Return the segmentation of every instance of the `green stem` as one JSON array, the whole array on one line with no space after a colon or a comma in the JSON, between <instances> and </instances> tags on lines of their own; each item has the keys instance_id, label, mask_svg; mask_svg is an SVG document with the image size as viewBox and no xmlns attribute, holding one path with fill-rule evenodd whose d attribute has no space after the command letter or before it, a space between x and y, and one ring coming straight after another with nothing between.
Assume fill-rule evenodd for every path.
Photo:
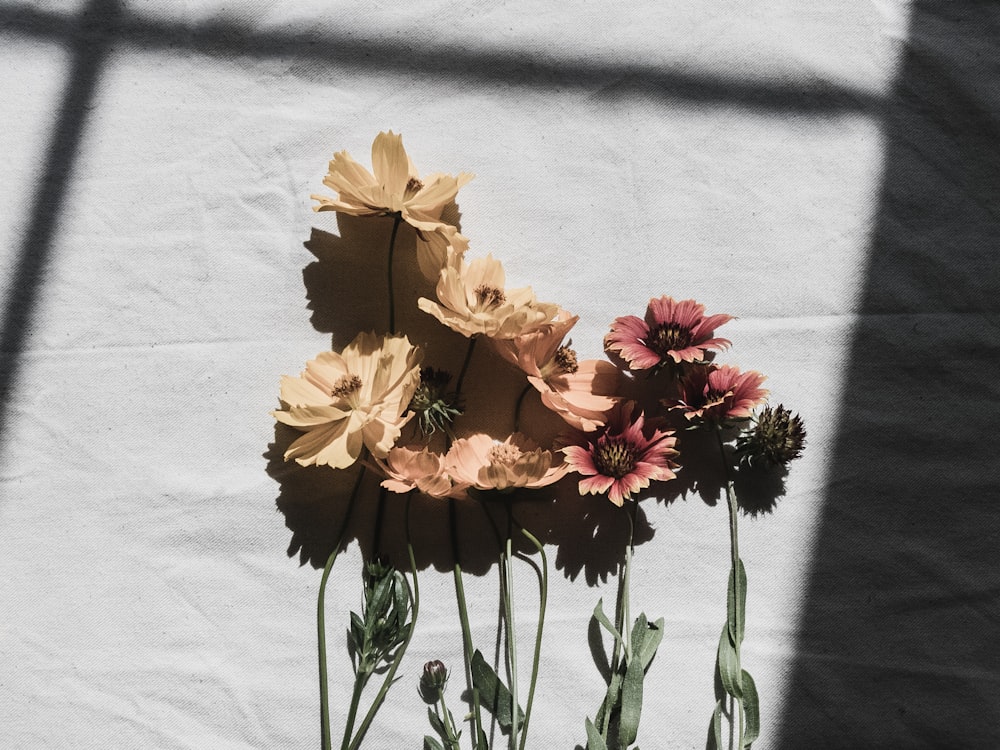
<instances>
[{"instance_id":1,"label":"green stem","mask_svg":"<svg viewBox=\"0 0 1000 750\"><path fill-rule=\"evenodd\" d=\"M341 746L341 750L348 750L352 731L355 722L362 691L367 683L371 673L367 671L368 667L365 664L362 669L356 675L352 697Z\"/></svg>"},{"instance_id":2,"label":"green stem","mask_svg":"<svg viewBox=\"0 0 1000 750\"><path fill-rule=\"evenodd\" d=\"M413 548L410 536L410 518L411 492L406 495L406 538L408 555L413 583L412 589L404 575L403 579L406 584L408 596L411 602L411 615L409 628L406 637L394 656L392 664L385 677L382 684L350 745L350 750L358 750L377 712L384 701L388 691L394 682L395 675L412 638L419 613L419 590L418 575Z\"/></svg>"},{"instance_id":3,"label":"green stem","mask_svg":"<svg viewBox=\"0 0 1000 750\"><path fill-rule=\"evenodd\" d=\"M505 503L507 514L507 532L503 555L504 575L504 600L505 624L507 632L507 657L512 705L511 707L512 723L509 747L513 750L517 747L518 727L518 697L517 684L518 680L517 667L516 634L513 605L512 527L512 516L509 497Z\"/></svg>"},{"instance_id":4,"label":"green stem","mask_svg":"<svg viewBox=\"0 0 1000 750\"><path fill-rule=\"evenodd\" d=\"M395 304L394 299L393 264L396 235L402 219L401 214L396 214L394 218L394 222L389 245L387 265L388 306L389 316L389 334L395 334Z\"/></svg>"},{"instance_id":5,"label":"green stem","mask_svg":"<svg viewBox=\"0 0 1000 750\"><path fill-rule=\"evenodd\" d=\"M540 656L547 598L548 582L548 564L542 545L537 538L524 528L519 526L521 532L535 547L539 553L542 564L542 571L539 577L540 595L539 612L529 690L521 733L520 750L524 750L533 702L540 661Z\"/></svg>"},{"instance_id":6,"label":"green stem","mask_svg":"<svg viewBox=\"0 0 1000 750\"><path fill-rule=\"evenodd\" d=\"M318 634L319 668L321 715L321 743L323 750L332 750L331 742L327 669L324 606L326 584L339 551L339 541L328 558L321 580L318 598L317 620Z\"/></svg>"},{"instance_id":7,"label":"green stem","mask_svg":"<svg viewBox=\"0 0 1000 750\"><path fill-rule=\"evenodd\" d=\"M482 723L479 691L473 680L472 671L473 647L466 600L459 556L455 500L451 499L449 503L449 510L452 548L454 560L453 575L459 616L462 630L464 663L467 683L472 693L473 709L471 720L474 748L480 748L480 737L482 730Z\"/></svg>"},{"instance_id":8,"label":"green stem","mask_svg":"<svg viewBox=\"0 0 1000 750\"><path fill-rule=\"evenodd\" d=\"M738 505L731 476L730 465L726 453L720 429L716 432L726 479L726 489L729 519L732 576L734 600L735 604L733 608L734 626L734 646L738 674L742 670L741 653L741 639L739 635L743 629L741 619L741 589L739 572L740 564L737 521L738 517ZM738 708L738 716L739 728L737 749L742 750L745 730L744 726L745 720L743 699L733 696Z\"/></svg>"},{"instance_id":9,"label":"green stem","mask_svg":"<svg viewBox=\"0 0 1000 750\"><path fill-rule=\"evenodd\" d=\"M329 576L343 542L344 535L353 512L354 506L365 472L365 466L362 464L352 490L345 515L337 535L337 541L327 560L321 579L317 601L317 620L321 723L321 745L323 750L331 750L332 744L329 710L328 679L325 616L325 592Z\"/></svg>"},{"instance_id":10,"label":"green stem","mask_svg":"<svg viewBox=\"0 0 1000 750\"><path fill-rule=\"evenodd\" d=\"M634 532L638 507L638 502L633 500L631 508L626 514L629 525L628 542L625 548L625 554L619 576L619 591L616 606L615 626L620 638L615 640L611 665L612 680L609 684L601 730L602 738L607 742L611 716L619 696L612 693L614 678L623 665L621 652L624 647L624 664L626 668L631 658L630 633L625 629L630 622L630 599L629 595L631 559L634 545Z\"/></svg>"},{"instance_id":11,"label":"green stem","mask_svg":"<svg viewBox=\"0 0 1000 750\"><path fill-rule=\"evenodd\" d=\"M521 409L523 401L526 396L534 387L529 383L524 388L518 396L515 406L515 411L513 432L519 432Z\"/></svg>"},{"instance_id":12,"label":"green stem","mask_svg":"<svg viewBox=\"0 0 1000 750\"><path fill-rule=\"evenodd\" d=\"M451 717L446 705L443 690L439 702L438 714L445 728L446 740L446 750L457 750L460 746L457 740L454 725L452 724Z\"/></svg>"}]
</instances>

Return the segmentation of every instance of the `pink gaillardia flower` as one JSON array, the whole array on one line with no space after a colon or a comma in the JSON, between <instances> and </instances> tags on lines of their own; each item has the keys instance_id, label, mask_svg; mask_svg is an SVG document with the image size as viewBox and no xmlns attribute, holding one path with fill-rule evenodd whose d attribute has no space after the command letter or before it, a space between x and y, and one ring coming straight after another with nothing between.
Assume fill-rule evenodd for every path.
<instances>
[{"instance_id":1,"label":"pink gaillardia flower","mask_svg":"<svg viewBox=\"0 0 1000 750\"><path fill-rule=\"evenodd\" d=\"M594 431L605 424L607 412L620 400L614 395L619 389L621 374L617 367L604 360L579 360L569 343L563 344L564 337L580 318L560 309L555 319L510 339L493 340L495 348L502 357L522 370L530 384L539 392L543 404L577 429L586 432Z\"/></svg>"},{"instance_id":2,"label":"pink gaillardia flower","mask_svg":"<svg viewBox=\"0 0 1000 750\"><path fill-rule=\"evenodd\" d=\"M569 468L564 461L558 460L553 452L541 448L523 434L514 433L501 443L488 435L478 433L455 441L452 445L445 459L445 469L456 481L479 490L513 490L519 488L539 488L553 483L565 476Z\"/></svg>"},{"instance_id":3,"label":"pink gaillardia flower","mask_svg":"<svg viewBox=\"0 0 1000 750\"><path fill-rule=\"evenodd\" d=\"M693 300L676 301L667 296L650 300L644 320L632 315L616 318L605 338L605 349L620 355L634 371L658 367L671 361L675 363L704 361L706 352L722 350L732 343L726 339L713 337L715 329L734 318L720 314L705 317L705 307Z\"/></svg>"},{"instance_id":4,"label":"pink gaillardia flower","mask_svg":"<svg viewBox=\"0 0 1000 750\"><path fill-rule=\"evenodd\" d=\"M739 368L727 365L719 366L707 365L693 369L680 383L680 393L677 399L666 399L661 402L672 409L682 410L689 422L697 420L718 424L749 419L752 415L754 407L764 402L769 391L760 387L766 377L757 371L740 372Z\"/></svg>"},{"instance_id":5,"label":"pink gaillardia flower","mask_svg":"<svg viewBox=\"0 0 1000 750\"><path fill-rule=\"evenodd\" d=\"M584 476L578 486L580 494L607 494L610 501L619 507L636 492L649 486L652 481L665 481L676 478L675 470L680 467L671 459L678 455L672 431L647 430L643 412L635 413L636 403L631 401L618 404L611 413L607 426L598 433L583 435L578 443L561 448L571 469Z\"/></svg>"},{"instance_id":6,"label":"pink gaillardia flower","mask_svg":"<svg viewBox=\"0 0 1000 750\"><path fill-rule=\"evenodd\" d=\"M376 458L384 458L399 437L401 429L413 415L404 413L420 380L421 352L403 335L379 336L361 331L341 352L324 352L307 363L305 371L299 377L283 376L281 383L282 409L271 412L276 419L306 433L291 444L285 454L286 461L293 458L301 465L328 465L335 468L346 468L357 460L364 445Z\"/></svg>"},{"instance_id":7,"label":"pink gaillardia flower","mask_svg":"<svg viewBox=\"0 0 1000 750\"><path fill-rule=\"evenodd\" d=\"M345 151L335 153L322 183L337 192L337 198L320 195L310 196L317 201L314 211L331 211L358 216L394 216L417 229L416 247L418 262L423 273L433 282L446 258L446 248L451 244L460 254L468 248L468 241L456 228L441 219L443 208L455 199L459 189L473 178L473 174L461 173L456 176L434 173L421 178L403 146L402 136L391 131L379 133L372 145L372 174Z\"/></svg>"},{"instance_id":8,"label":"pink gaillardia flower","mask_svg":"<svg viewBox=\"0 0 1000 750\"><path fill-rule=\"evenodd\" d=\"M449 252L448 262L440 273L436 289L438 302L425 298L418 299L419 308L435 317L446 326L468 338L481 333L492 338L512 338L553 318L559 310L557 305L538 302L530 287L505 289L505 273L501 264L490 255L467 264L457 253Z\"/></svg>"},{"instance_id":9,"label":"pink gaillardia flower","mask_svg":"<svg viewBox=\"0 0 1000 750\"><path fill-rule=\"evenodd\" d=\"M385 460L376 459L376 465L387 478L380 485L393 492L404 494L412 490L417 490L428 496L435 498L464 498L468 483L456 482L445 469L443 456L425 447L419 449L397 446L390 449Z\"/></svg>"}]
</instances>

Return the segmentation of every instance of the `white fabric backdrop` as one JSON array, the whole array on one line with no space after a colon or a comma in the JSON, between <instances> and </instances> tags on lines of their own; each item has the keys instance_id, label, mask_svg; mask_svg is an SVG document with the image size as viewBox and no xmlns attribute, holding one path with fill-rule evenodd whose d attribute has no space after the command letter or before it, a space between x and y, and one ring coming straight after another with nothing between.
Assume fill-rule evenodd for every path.
<instances>
[{"instance_id":1,"label":"white fabric backdrop","mask_svg":"<svg viewBox=\"0 0 1000 750\"><path fill-rule=\"evenodd\" d=\"M774 514L743 521L741 545L750 581L745 662L760 690L763 732L757 747L991 746L998 731L976 720L997 717L995 648L976 635L997 628L996 575L989 563L996 467L982 447L997 407L996 385L978 367L996 363L997 109L997 15L987 4L955 3L948 11L900 2L641 2L619 10L595 2L423 3L229 2L0 2L0 81L3 91L0 234L5 302L0 460L0 655L0 745L13 748L288 748L318 746L314 610L320 572L302 561L297 544L322 528L289 530L274 502L284 492L302 509L302 489L268 462L279 378L367 323L371 294L337 277L357 270L303 247L315 231L342 234L334 213L315 215L310 206L332 152L346 148L363 163L377 131L395 129L421 171L476 172L458 199L474 256L491 252L505 263L510 280L582 316L572 338L582 356L600 356L600 339L614 316L641 313L651 295L695 299L739 318L724 330L735 346L724 361L765 372L774 398L803 413L810 441ZM666 637L650 674L640 746L703 748L713 701L713 665L724 600L728 548L725 510L692 496L669 505L644 503L654 536L636 550L633 598L636 608L666 619ZM555 569L532 741L562 748L580 744L603 691L587 642L587 621L597 598L614 599L613 581L582 565L589 551L551 546ZM975 518L956 521L943 549L908 543L908 521L860 538L825 536L845 559L875 559L871 581L835 564L832 583L815 578L817 540L847 480L873 508L919 496L920 482L897 497L867 490L886 476L918 477L930 463L951 474L947 492L975 506ZM430 568L421 577L423 614L399 683L371 733L368 747L416 747L426 729L415 685L423 661L441 657L455 670L450 700L458 708L459 636L450 575ZM355 542L334 569L329 610L335 725L350 696L342 623L359 601L360 552ZM496 570L467 578L477 640L493 643ZM860 382L874 401L868 421L844 423L843 403L859 385L851 375L868 356L880 373ZM910 434L916 399L963 433L961 442ZM873 430L914 436L922 450L892 454L890 471L863 441ZM879 568L881 544L926 573L913 587ZM879 403L877 383L941 383L918 397L911 388ZM883 605L911 638L876 632ZM533 624L529 599L518 620L527 643ZM860 331L873 330L878 346L866 350ZM956 222L937 221L942 204Z\"/></svg>"}]
</instances>

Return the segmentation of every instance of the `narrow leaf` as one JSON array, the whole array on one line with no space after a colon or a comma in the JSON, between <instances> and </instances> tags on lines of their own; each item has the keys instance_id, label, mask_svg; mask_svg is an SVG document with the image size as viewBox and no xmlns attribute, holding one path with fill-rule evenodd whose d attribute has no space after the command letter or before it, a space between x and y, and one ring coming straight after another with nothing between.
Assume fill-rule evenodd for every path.
<instances>
[{"instance_id":1,"label":"narrow leaf","mask_svg":"<svg viewBox=\"0 0 1000 750\"><path fill-rule=\"evenodd\" d=\"M480 690L480 705L492 714L505 732L509 733L512 727L512 697L510 692L483 657L481 653L477 650L473 656L472 665L473 684ZM523 711L517 706L519 726L523 726Z\"/></svg>"},{"instance_id":2,"label":"narrow leaf","mask_svg":"<svg viewBox=\"0 0 1000 750\"><path fill-rule=\"evenodd\" d=\"M429 722L435 731L442 739L446 738L447 734L444 724L442 720L433 709L429 707L428 710L428 716Z\"/></svg>"},{"instance_id":3,"label":"narrow leaf","mask_svg":"<svg viewBox=\"0 0 1000 750\"><path fill-rule=\"evenodd\" d=\"M647 670L663 638L663 634L664 619L662 617L653 623L647 623L647 627L644 638L640 650L633 646L633 653L639 653L642 663L643 671Z\"/></svg>"},{"instance_id":4,"label":"narrow leaf","mask_svg":"<svg viewBox=\"0 0 1000 750\"><path fill-rule=\"evenodd\" d=\"M741 644L744 638L745 620L745 609L747 585L746 573L742 561L738 559L740 587L740 597L738 609L736 604L732 568L730 572L728 583L727 615L731 641L735 644Z\"/></svg>"},{"instance_id":5,"label":"narrow leaf","mask_svg":"<svg viewBox=\"0 0 1000 750\"><path fill-rule=\"evenodd\" d=\"M749 748L752 742L758 738L760 731L759 700L754 681L748 672L742 671L743 698L746 720L746 725L744 737L744 748Z\"/></svg>"},{"instance_id":6,"label":"narrow leaf","mask_svg":"<svg viewBox=\"0 0 1000 750\"><path fill-rule=\"evenodd\" d=\"M593 612L595 619L612 635L623 649L625 646L622 636L604 613L602 607L603 600L600 599Z\"/></svg>"},{"instance_id":7,"label":"narrow leaf","mask_svg":"<svg viewBox=\"0 0 1000 750\"><path fill-rule=\"evenodd\" d=\"M717 704L712 716L711 725L712 738L715 744L714 750L724 750L722 735L722 723L723 703L720 699Z\"/></svg>"},{"instance_id":8,"label":"narrow leaf","mask_svg":"<svg viewBox=\"0 0 1000 750\"><path fill-rule=\"evenodd\" d=\"M607 745L591 720L587 717L586 721L587 745L587 750L607 750Z\"/></svg>"},{"instance_id":9,"label":"narrow leaf","mask_svg":"<svg viewBox=\"0 0 1000 750\"><path fill-rule=\"evenodd\" d=\"M443 745L434 738L430 736L425 735L423 739L423 750L444 750Z\"/></svg>"},{"instance_id":10,"label":"narrow leaf","mask_svg":"<svg viewBox=\"0 0 1000 750\"><path fill-rule=\"evenodd\" d=\"M726 692L738 699L742 697L740 666L735 649L730 639L728 626L724 626L721 634L718 652L718 662L720 679Z\"/></svg>"},{"instance_id":11,"label":"narrow leaf","mask_svg":"<svg viewBox=\"0 0 1000 750\"><path fill-rule=\"evenodd\" d=\"M598 710L595 720L598 727L608 727L614 710L619 704L623 675L621 671L617 671L613 674L604 700Z\"/></svg>"},{"instance_id":12,"label":"narrow leaf","mask_svg":"<svg viewBox=\"0 0 1000 750\"><path fill-rule=\"evenodd\" d=\"M627 666L622 688L621 708L619 728L619 737L621 745L626 747L636 740L642 706L644 669L641 651L648 629L645 615L641 615L636 621L632 633L631 639L633 646L632 657Z\"/></svg>"}]
</instances>

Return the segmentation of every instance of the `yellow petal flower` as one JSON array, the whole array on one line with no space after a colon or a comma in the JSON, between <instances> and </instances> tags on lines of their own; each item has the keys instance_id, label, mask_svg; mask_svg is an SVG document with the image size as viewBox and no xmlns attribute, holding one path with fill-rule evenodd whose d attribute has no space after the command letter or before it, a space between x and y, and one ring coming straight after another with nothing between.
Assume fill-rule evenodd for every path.
<instances>
[{"instance_id":1,"label":"yellow petal flower","mask_svg":"<svg viewBox=\"0 0 1000 750\"><path fill-rule=\"evenodd\" d=\"M372 145L372 173L352 158L347 151L336 152L322 183L337 193L337 198L321 195L310 196L319 203L313 209L317 211L333 211L358 216L397 216L417 229L426 232L455 228L440 219L442 211L447 204L454 200L459 189L473 178L473 174L461 173L456 176L434 173L421 179L403 146L401 135L389 131L379 133Z\"/></svg>"},{"instance_id":2,"label":"yellow petal flower","mask_svg":"<svg viewBox=\"0 0 1000 750\"><path fill-rule=\"evenodd\" d=\"M298 377L283 376L281 386L283 408L272 413L277 420L306 433L291 444L285 454L285 460L294 459L302 465L329 465L335 468L345 468L357 461L364 445L376 458L384 458L398 439L401 429L413 415L404 413L419 382L421 353L402 335L380 337L372 333L361 332L341 353L326 351L307 363L305 371Z\"/></svg>"},{"instance_id":3,"label":"yellow petal flower","mask_svg":"<svg viewBox=\"0 0 1000 750\"><path fill-rule=\"evenodd\" d=\"M490 338L506 339L513 338L552 319L559 311L558 305L538 302L530 287L509 290L504 287L505 275L502 265L490 255L467 264L457 253L449 252L448 264L441 270L436 289L438 303L424 297L418 300L419 308L437 318L440 322L467 337L482 333Z\"/></svg>"}]
</instances>

